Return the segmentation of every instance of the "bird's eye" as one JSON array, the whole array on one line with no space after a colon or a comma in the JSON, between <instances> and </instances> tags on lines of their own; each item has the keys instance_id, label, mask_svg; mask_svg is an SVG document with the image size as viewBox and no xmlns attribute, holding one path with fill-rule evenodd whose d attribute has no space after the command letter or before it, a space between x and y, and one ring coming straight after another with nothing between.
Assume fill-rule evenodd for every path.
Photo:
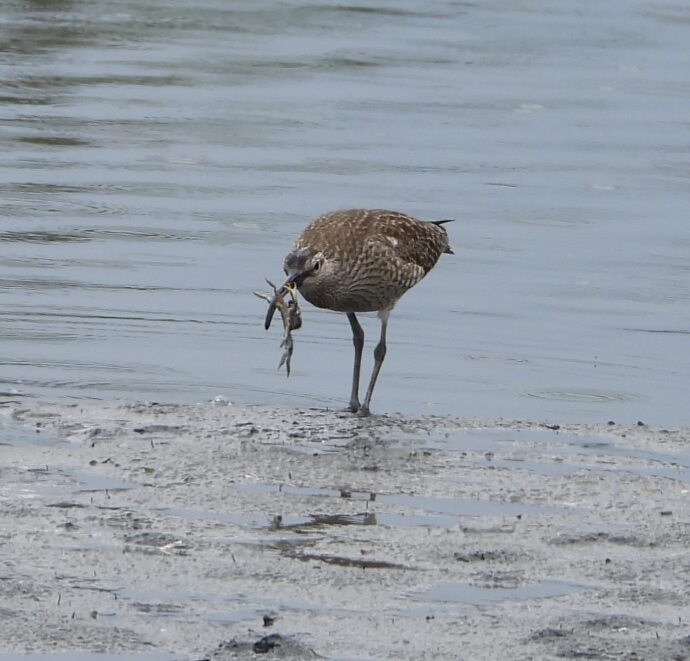
<instances>
[{"instance_id":1,"label":"bird's eye","mask_svg":"<svg viewBox=\"0 0 690 661\"><path fill-rule=\"evenodd\" d=\"M320 261L316 261L314 264L313 269L314 271L318 271L320 268L321 263Z\"/></svg>"}]
</instances>

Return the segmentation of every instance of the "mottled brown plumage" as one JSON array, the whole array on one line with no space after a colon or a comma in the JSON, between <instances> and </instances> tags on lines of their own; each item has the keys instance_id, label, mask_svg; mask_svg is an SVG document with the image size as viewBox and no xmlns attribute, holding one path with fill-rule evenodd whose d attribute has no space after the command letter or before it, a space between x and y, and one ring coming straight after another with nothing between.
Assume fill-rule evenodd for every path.
<instances>
[{"instance_id":1,"label":"mottled brown plumage","mask_svg":"<svg viewBox=\"0 0 690 661\"><path fill-rule=\"evenodd\" d=\"M443 223L450 221L423 222L403 214L391 211L358 209L332 212L319 217L308 226L296 240L292 252L285 258L284 269L288 277L284 287L295 283L306 300L318 307L346 313L352 327L355 357L350 410L368 415L371 396L386 352L385 336L389 314L401 296L420 281L435 265L442 253L452 253ZM358 395L361 358L365 336L354 313L378 311L382 324L380 340L375 350L375 365L364 402L360 405ZM275 306L271 304L266 319L266 329L270 325Z\"/></svg>"}]
</instances>

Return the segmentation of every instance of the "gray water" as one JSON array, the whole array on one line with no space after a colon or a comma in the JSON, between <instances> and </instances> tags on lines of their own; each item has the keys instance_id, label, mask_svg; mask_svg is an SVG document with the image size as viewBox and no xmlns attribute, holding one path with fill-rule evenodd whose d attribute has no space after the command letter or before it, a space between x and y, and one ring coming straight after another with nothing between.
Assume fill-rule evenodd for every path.
<instances>
[{"instance_id":1,"label":"gray water","mask_svg":"<svg viewBox=\"0 0 690 661\"><path fill-rule=\"evenodd\" d=\"M263 330L264 303L251 293L282 277L281 260L306 222L325 211L350 207L388 207L425 219L456 218L449 230L455 251L397 305L389 327L389 350L373 404L374 410L580 421L638 421L666 425L690 424L687 390L689 365L690 8L678 2L498 1L481 3L363 0L356 2L169 0L5 0L0 11L0 383L3 399L202 401L221 395L238 404L342 406L348 401L352 354L349 326L343 316L303 306L304 328L296 333L292 377L278 371L280 329ZM379 321L366 318L368 374Z\"/></svg>"}]
</instances>

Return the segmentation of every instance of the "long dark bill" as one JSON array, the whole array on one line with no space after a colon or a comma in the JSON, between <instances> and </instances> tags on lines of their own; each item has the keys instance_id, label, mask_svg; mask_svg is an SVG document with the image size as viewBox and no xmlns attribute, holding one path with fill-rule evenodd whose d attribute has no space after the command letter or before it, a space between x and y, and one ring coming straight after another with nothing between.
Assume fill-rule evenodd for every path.
<instances>
[{"instance_id":1,"label":"long dark bill","mask_svg":"<svg viewBox=\"0 0 690 661\"><path fill-rule=\"evenodd\" d=\"M290 274L284 284L277 290L269 281L269 283L274 289L275 294L269 306L265 319L265 330L269 329L279 301L288 293L288 286L293 284L300 279L301 273L299 272L295 272Z\"/></svg>"}]
</instances>

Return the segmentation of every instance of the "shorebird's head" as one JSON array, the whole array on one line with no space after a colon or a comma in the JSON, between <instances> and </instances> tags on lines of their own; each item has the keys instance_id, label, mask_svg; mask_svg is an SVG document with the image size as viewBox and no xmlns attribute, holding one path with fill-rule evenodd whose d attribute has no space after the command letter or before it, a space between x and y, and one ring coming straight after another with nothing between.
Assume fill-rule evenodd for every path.
<instances>
[{"instance_id":1,"label":"shorebird's head","mask_svg":"<svg viewBox=\"0 0 690 661\"><path fill-rule=\"evenodd\" d=\"M283 268L288 277L281 287L277 290L274 298L269 307L265 321L265 329L269 328L275 311L278 297L286 295L289 289L295 286L298 288L309 287L318 281L323 274L326 261L324 254L320 251L310 248L302 248L293 251L285 257Z\"/></svg>"},{"instance_id":2,"label":"shorebird's head","mask_svg":"<svg viewBox=\"0 0 690 661\"><path fill-rule=\"evenodd\" d=\"M303 248L294 251L286 256L283 267L287 276L286 285L295 284L298 288L307 283L312 282L319 278L322 274L326 260L324 254L320 251L310 248Z\"/></svg>"}]
</instances>

